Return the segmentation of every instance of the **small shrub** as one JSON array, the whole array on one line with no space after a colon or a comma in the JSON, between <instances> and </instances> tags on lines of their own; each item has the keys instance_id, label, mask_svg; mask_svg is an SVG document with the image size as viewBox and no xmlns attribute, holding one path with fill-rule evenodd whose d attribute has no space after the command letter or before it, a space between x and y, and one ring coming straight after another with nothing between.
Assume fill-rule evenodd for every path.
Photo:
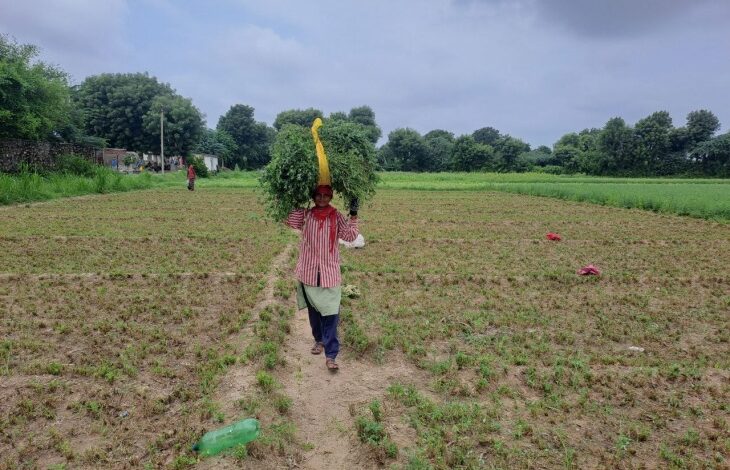
<instances>
[{"instance_id":1,"label":"small shrub","mask_svg":"<svg viewBox=\"0 0 730 470\"><path fill-rule=\"evenodd\" d=\"M398 448L397 446L393 441L389 439L385 439L382 445L383 445L383 449L385 450L386 455L390 458L396 458L398 455Z\"/></svg>"},{"instance_id":2,"label":"small shrub","mask_svg":"<svg viewBox=\"0 0 730 470\"><path fill-rule=\"evenodd\" d=\"M81 156L73 154L66 154L58 157L55 163L55 167L56 171L73 175L88 177L94 177L99 166L93 163L87 159Z\"/></svg>"},{"instance_id":3,"label":"small shrub","mask_svg":"<svg viewBox=\"0 0 730 470\"><path fill-rule=\"evenodd\" d=\"M628 451L632 441L628 436L622 434L617 438L616 447L620 455L624 455Z\"/></svg>"},{"instance_id":4,"label":"small shrub","mask_svg":"<svg viewBox=\"0 0 730 470\"><path fill-rule=\"evenodd\" d=\"M102 168L95 172L93 185L95 193L103 194L109 192L111 188L111 178L108 170Z\"/></svg>"},{"instance_id":5,"label":"small shrub","mask_svg":"<svg viewBox=\"0 0 730 470\"><path fill-rule=\"evenodd\" d=\"M139 157L136 153L130 152L124 156L122 161L125 165L129 166L133 165L139 161Z\"/></svg>"},{"instance_id":6,"label":"small shrub","mask_svg":"<svg viewBox=\"0 0 730 470\"><path fill-rule=\"evenodd\" d=\"M360 438L362 442L372 444L377 446L385 437L385 431L382 424L368 419L363 416L359 416L356 421L356 427Z\"/></svg>"},{"instance_id":7,"label":"small shrub","mask_svg":"<svg viewBox=\"0 0 730 470\"><path fill-rule=\"evenodd\" d=\"M374 400L370 403L369 408L373 416L373 419L377 422L381 422L382 420L382 410L380 402L378 400Z\"/></svg>"},{"instance_id":8,"label":"small shrub","mask_svg":"<svg viewBox=\"0 0 730 470\"><path fill-rule=\"evenodd\" d=\"M271 370L275 368L279 361L276 353L269 353L264 356L264 367L267 369Z\"/></svg>"},{"instance_id":9,"label":"small shrub","mask_svg":"<svg viewBox=\"0 0 730 470\"><path fill-rule=\"evenodd\" d=\"M455 358L458 370L459 369L460 370L472 363L472 359L469 355L464 353L460 351L456 354Z\"/></svg>"},{"instance_id":10,"label":"small shrub","mask_svg":"<svg viewBox=\"0 0 730 470\"><path fill-rule=\"evenodd\" d=\"M237 401L237 404L239 408L248 414L252 416L256 416L262 405L260 399L253 397L246 397L248 398L243 398Z\"/></svg>"},{"instance_id":11,"label":"small shrub","mask_svg":"<svg viewBox=\"0 0 730 470\"><path fill-rule=\"evenodd\" d=\"M48 364L46 368L46 372L52 375L59 375L62 373L63 367L60 363L52 362Z\"/></svg>"},{"instance_id":12,"label":"small shrub","mask_svg":"<svg viewBox=\"0 0 730 470\"><path fill-rule=\"evenodd\" d=\"M232 452L234 459L240 462L246 460L248 456L248 450L245 444L242 444L235 447Z\"/></svg>"},{"instance_id":13,"label":"small shrub","mask_svg":"<svg viewBox=\"0 0 730 470\"><path fill-rule=\"evenodd\" d=\"M256 375L257 384L265 391L268 392L272 391L276 386L276 382L273 376L268 373L264 371L259 371Z\"/></svg>"},{"instance_id":14,"label":"small shrub","mask_svg":"<svg viewBox=\"0 0 730 470\"><path fill-rule=\"evenodd\" d=\"M284 414L288 412L293 402L292 399L286 396L277 396L273 403L275 407L279 413Z\"/></svg>"},{"instance_id":15,"label":"small shrub","mask_svg":"<svg viewBox=\"0 0 730 470\"><path fill-rule=\"evenodd\" d=\"M195 457L186 455L179 455L173 460L172 464L172 468L176 470L181 470L193 466L197 463L197 459Z\"/></svg>"}]
</instances>

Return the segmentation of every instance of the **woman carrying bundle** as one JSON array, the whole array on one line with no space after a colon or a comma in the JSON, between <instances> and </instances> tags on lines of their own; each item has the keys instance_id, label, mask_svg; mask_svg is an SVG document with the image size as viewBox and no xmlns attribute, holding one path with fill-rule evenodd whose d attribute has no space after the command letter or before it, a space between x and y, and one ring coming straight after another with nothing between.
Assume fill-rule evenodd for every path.
<instances>
[{"instance_id":1,"label":"woman carrying bundle","mask_svg":"<svg viewBox=\"0 0 730 470\"><path fill-rule=\"evenodd\" d=\"M339 351L339 342L337 336L337 329L341 297L341 278L338 239L349 241L355 240L359 233L357 221L358 199L353 199L350 205L349 220L330 204L333 194L331 185L320 184L313 192L314 207L310 209L299 208L292 211L284 223L290 227L301 231L300 251L295 273L298 281L297 294L298 308L308 308L309 320L314 341L311 354L321 354L324 349L326 360L326 367L331 371L337 371L336 357Z\"/></svg>"}]
</instances>

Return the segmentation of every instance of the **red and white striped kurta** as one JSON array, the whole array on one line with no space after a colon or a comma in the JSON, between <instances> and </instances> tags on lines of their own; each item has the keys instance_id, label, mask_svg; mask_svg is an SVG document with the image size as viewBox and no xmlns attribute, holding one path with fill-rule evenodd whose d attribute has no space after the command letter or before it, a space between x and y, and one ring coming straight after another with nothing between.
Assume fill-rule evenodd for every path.
<instances>
[{"instance_id":1,"label":"red and white striped kurta","mask_svg":"<svg viewBox=\"0 0 730 470\"><path fill-rule=\"evenodd\" d=\"M334 240L334 247L331 251L330 230L330 221L328 217L324 222L323 227L319 230L318 223L309 210L303 209L296 209L289 214L285 224L290 227L302 231L299 256L295 271L297 279L306 285L317 286L317 274L320 273L320 287L328 288L341 285L340 258L338 239ZM359 233L356 218L346 219L338 210L337 214L337 237L349 242L355 240Z\"/></svg>"}]
</instances>

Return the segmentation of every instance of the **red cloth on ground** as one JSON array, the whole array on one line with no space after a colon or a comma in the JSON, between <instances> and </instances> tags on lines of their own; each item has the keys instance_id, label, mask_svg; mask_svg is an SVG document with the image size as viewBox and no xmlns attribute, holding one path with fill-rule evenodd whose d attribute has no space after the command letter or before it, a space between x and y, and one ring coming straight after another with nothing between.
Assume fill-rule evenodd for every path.
<instances>
[{"instance_id":1,"label":"red cloth on ground","mask_svg":"<svg viewBox=\"0 0 730 470\"><path fill-rule=\"evenodd\" d=\"M546 237L548 240L557 241L561 241L561 237L559 234L551 232L550 232L548 233L547 233Z\"/></svg>"},{"instance_id":2,"label":"red cloth on ground","mask_svg":"<svg viewBox=\"0 0 730 470\"><path fill-rule=\"evenodd\" d=\"M595 275L599 276L601 275L601 271L596 267L592 264L590 264L586 266L577 271L577 274L582 275Z\"/></svg>"}]
</instances>

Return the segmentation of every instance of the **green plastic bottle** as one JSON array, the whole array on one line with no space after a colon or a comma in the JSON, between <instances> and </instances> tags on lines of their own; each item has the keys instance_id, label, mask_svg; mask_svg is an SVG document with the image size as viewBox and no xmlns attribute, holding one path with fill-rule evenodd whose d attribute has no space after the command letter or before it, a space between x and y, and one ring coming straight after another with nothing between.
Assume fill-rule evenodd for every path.
<instances>
[{"instance_id":1,"label":"green plastic bottle","mask_svg":"<svg viewBox=\"0 0 730 470\"><path fill-rule=\"evenodd\" d=\"M212 456L232 447L252 441L258 437L260 430L260 425L257 419L249 418L234 423L219 429L207 432L193 447L193 450L200 453L203 456Z\"/></svg>"}]
</instances>

